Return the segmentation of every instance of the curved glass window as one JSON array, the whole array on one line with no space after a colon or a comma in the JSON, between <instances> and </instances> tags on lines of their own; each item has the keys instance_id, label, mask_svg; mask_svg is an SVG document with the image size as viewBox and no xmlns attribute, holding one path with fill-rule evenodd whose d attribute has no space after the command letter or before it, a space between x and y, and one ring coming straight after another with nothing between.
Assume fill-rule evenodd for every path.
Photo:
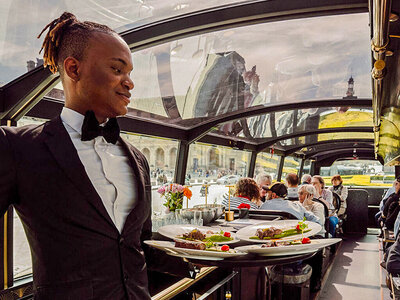
<instances>
[{"instance_id":1,"label":"curved glass window","mask_svg":"<svg viewBox=\"0 0 400 300\"><path fill-rule=\"evenodd\" d=\"M271 175L273 181L276 181L277 179L278 168L280 160L281 157L277 155L264 152L261 152L257 154L257 156L255 168L255 177L259 174L264 173Z\"/></svg>"},{"instance_id":2,"label":"curved glass window","mask_svg":"<svg viewBox=\"0 0 400 300\"><path fill-rule=\"evenodd\" d=\"M320 129L344 127L373 127L372 116L372 110L363 108L336 107L334 108L300 109L276 112L228 122L216 126L212 131L212 133L225 136L233 136L250 140L260 138L266 139L296 133L302 132L313 129Z\"/></svg>"},{"instance_id":3,"label":"curved glass window","mask_svg":"<svg viewBox=\"0 0 400 300\"><path fill-rule=\"evenodd\" d=\"M252 25L214 32L170 42L133 53L134 69L132 77L137 89L133 91L132 116L143 110L175 123L183 124L190 127L208 119L228 114L233 111L243 111L250 107L273 103L296 102L314 99L341 99L351 94L349 100L362 97L370 98L371 93L370 74L370 53L369 49L368 14L353 14L301 19ZM349 93L349 77L355 79ZM356 30L349 35L349 28Z\"/></svg>"},{"instance_id":4,"label":"curved glass window","mask_svg":"<svg viewBox=\"0 0 400 300\"><path fill-rule=\"evenodd\" d=\"M156 0L90 0L86 1L72 0L65 1L61 0L25 1L19 0L2 0L0 4L0 86L23 74L43 62L38 52L41 46L42 40L35 38L50 21L60 16L64 11L68 11L76 15L78 19L83 21L87 20L107 25L118 32L171 17L227 4L242 2L244 0L215 0L201 1L187 0L183 1L167 0L160 1Z\"/></svg>"},{"instance_id":5,"label":"curved glass window","mask_svg":"<svg viewBox=\"0 0 400 300\"><path fill-rule=\"evenodd\" d=\"M390 167L384 166L375 160L340 160L335 162L329 167L321 167L320 174L324 177L325 181L328 185L331 185L331 177L337 174L341 175L344 185L359 186L392 186L395 177L394 172L394 167Z\"/></svg>"},{"instance_id":6,"label":"curved glass window","mask_svg":"<svg viewBox=\"0 0 400 300\"><path fill-rule=\"evenodd\" d=\"M128 115L171 124L185 128L191 128L210 120L252 108L261 108L268 105L323 99L348 99L350 108L352 99L371 97L369 36L368 27L368 14L351 14L299 19L246 26L213 32L166 43L132 53L134 69L131 75L135 85ZM300 131L306 128L319 128L323 115L334 111L348 114L349 107L313 109L299 109L262 115L223 124L216 128L219 134L249 138L267 138ZM62 91L57 91L51 96L62 99ZM348 28L354 28L350 37L348 34ZM325 35L328 27L330 34Z\"/></svg>"}]
</instances>

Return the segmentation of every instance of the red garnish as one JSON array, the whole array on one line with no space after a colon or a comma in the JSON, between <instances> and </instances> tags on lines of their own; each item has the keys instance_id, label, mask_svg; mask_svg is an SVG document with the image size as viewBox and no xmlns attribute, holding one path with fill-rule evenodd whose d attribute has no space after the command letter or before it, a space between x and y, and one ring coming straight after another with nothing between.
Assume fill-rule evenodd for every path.
<instances>
[{"instance_id":1,"label":"red garnish","mask_svg":"<svg viewBox=\"0 0 400 300\"><path fill-rule=\"evenodd\" d=\"M310 238L304 237L302 240L302 244L306 244L311 243Z\"/></svg>"},{"instance_id":2,"label":"red garnish","mask_svg":"<svg viewBox=\"0 0 400 300\"><path fill-rule=\"evenodd\" d=\"M298 231L302 231L301 230L299 223L296 227L297 232Z\"/></svg>"},{"instance_id":3,"label":"red garnish","mask_svg":"<svg viewBox=\"0 0 400 300\"><path fill-rule=\"evenodd\" d=\"M226 237L231 237L231 236L230 232L224 232L223 236L224 235Z\"/></svg>"},{"instance_id":4,"label":"red garnish","mask_svg":"<svg viewBox=\"0 0 400 300\"><path fill-rule=\"evenodd\" d=\"M229 251L229 249L230 249L228 245L224 245L221 247L221 251Z\"/></svg>"},{"instance_id":5,"label":"red garnish","mask_svg":"<svg viewBox=\"0 0 400 300\"><path fill-rule=\"evenodd\" d=\"M250 205L245 203L241 203L238 207L238 209L244 209L242 208L250 209Z\"/></svg>"}]
</instances>

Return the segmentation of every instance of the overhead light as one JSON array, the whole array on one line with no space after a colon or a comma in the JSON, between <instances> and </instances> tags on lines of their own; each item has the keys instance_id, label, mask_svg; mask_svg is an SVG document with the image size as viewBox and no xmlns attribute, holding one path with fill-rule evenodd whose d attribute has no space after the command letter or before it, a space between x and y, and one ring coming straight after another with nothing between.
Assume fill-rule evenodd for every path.
<instances>
[{"instance_id":1,"label":"overhead light","mask_svg":"<svg viewBox=\"0 0 400 300\"><path fill-rule=\"evenodd\" d=\"M385 53L387 57L389 56L393 56L394 53L392 52L394 51L386 50L386 53Z\"/></svg>"},{"instance_id":2,"label":"overhead light","mask_svg":"<svg viewBox=\"0 0 400 300\"><path fill-rule=\"evenodd\" d=\"M391 13L389 19L390 22L396 22L399 18L399 16L397 14L393 13Z\"/></svg>"}]
</instances>

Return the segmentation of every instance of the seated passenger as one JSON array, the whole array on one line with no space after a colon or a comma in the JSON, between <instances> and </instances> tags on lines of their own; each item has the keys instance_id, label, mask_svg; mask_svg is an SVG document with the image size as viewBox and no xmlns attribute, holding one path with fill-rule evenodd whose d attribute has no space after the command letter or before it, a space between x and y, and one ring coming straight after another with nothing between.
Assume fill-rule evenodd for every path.
<instances>
[{"instance_id":1,"label":"seated passenger","mask_svg":"<svg viewBox=\"0 0 400 300\"><path fill-rule=\"evenodd\" d=\"M395 179L394 186L395 192L388 197L383 208L381 216L381 221L386 224L386 220L389 215L389 208L391 208L391 211L392 213L395 207L395 206L391 204L396 203L399 201L400 189L400 177L399 177Z\"/></svg>"},{"instance_id":2,"label":"seated passenger","mask_svg":"<svg viewBox=\"0 0 400 300\"><path fill-rule=\"evenodd\" d=\"M298 178L297 174L293 173L288 173L286 177L287 187L288 192L287 197L288 200L298 200L298 182L299 178Z\"/></svg>"},{"instance_id":3,"label":"seated passenger","mask_svg":"<svg viewBox=\"0 0 400 300\"><path fill-rule=\"evenodd\" d=\"M272 177L269 175L265 173L261 173L256 176L256 181L258 186L260 190L260 198L262 202L265 202L266 190L262 188L264 187L262 186L270 186L272 183Z\"/></svg>"},{"instance_id":4,"label":"seated passenger","mask_svg":"<svg viewBox=\"0 0 400 300\"><path fill-rule=\"evenodd\" d=\"M313 201L316 192L315 188L311 185L306 184L308 185L303 185L299 187L298 195L299 201L299 202L306 210L310 211L315 215L321 220L322 230L317 234L323 236L324 236L325 232L326 232L324 227L325 221L325 213L323 204Z\"/></svg>"},{"instance_id":5,"label":"seated passenger","mask_svg":"<svg viewBox=\"0 0 400 300\"><path fill-rule=\"evenodd\" d=\"M311 182L314 187L316 191L316 198L321 200L322 201L326 204L330 211L329 222L329 232L333 238L334 236L335 238L336 225L338 224L339 220L336 214L335 209L333 205L333 197L332 192L326 189L325 188L325 184L324 180L321 176L315 175L314 177L313 175Z\"/></svg>"},{"instance_id":6,"label":"seated passenger","mask_svg":"<svg viewBox=\"0 0 400 300\"><path fill-rule=\"evenodd\" d=\"M398 276L400 273L400 244L399 235L396 239L396 241L390 248L386 262L386 270L391 274L394 276Z\"/></svg>"},{"instance_id":7,"label":"seated passenger","mask_svg":"<svg viewBox=\"0 0 400 300\"><path fill-rule=\"evenodd\" d=\"M306 220L316 222L322 225L322 221L314 214L308 211L302 206L298 203L283 199L287 196L287 190L286 186L282 183L274 183L269 189L267 193L267 199L265 203L261 207L261 209L266 210L275 210L284 211L294 215L297 219L302 220L305 216Z\"/></svg>"},{"instance_id":8,"label":"seated passenger","mask_svg":"<svg viewBox=\"0 0 400 300\"><path fill-rule=\"evenodd\" d=\"M237 209L240 204L244 203L250 205L250 209L258 209L262 203L260 197L259 188L255 181L251 178L240 178L236 185L235 189L234 196L230 198L230 209ZM224 205L227 210L229 205L229 200L225 197L221 205Z\"/></svg>"},{"instance_id":9,"label":"seated passenger","mask_svg":"<svg viewBox=\"0 0 400 300\"><path fill-rule=\"evenodd\" d=\"M340 208L337 214L339 216L344 214L346 210L347 206L347 202L346 202L348 194L348 190L346 186L343 186L343 181L340 175L336 175L332 177L331 182L333 186L328 188L332 193L336 193L340 198L341 202Z\"/></svg>"},{"instance_id":10,"label":"seated passenger","mask_svg":"<svg viewBox=\"0 0 400 300\"><path fill-rule=\"evenodd\" d=\"M380 202L379 207L379 212L375 215L375 219L377 224L380 225L381 217L384 207L384 206L386 202L390 195L391 196L394 192L395 194L395 187L397 180L394 180L392 187L391 187L388 189Z\"/></svg>"},{"instance_id":11,"label":"seated passenger","mask_svg":"<svg viewBox=\"0 0 400 300\"><path fill-rule=\"evenodd\" d=\"M395 223L400 211L400 200L396 201L393 201L390 205L388 210L387 217L385 223L385 227L389 230L394 230L394 227Z\"/></svg>"},{"instance_id":12,"label":"seated passenger","mask_svg":"<svg viewBox=\"0 0 400 300\"><path fill-rule=\"evenodd\" d=\"M311 182L312 176L309 174L304 174L301 179L301 184L311 184Z\"/></svg>"}]
</instances>

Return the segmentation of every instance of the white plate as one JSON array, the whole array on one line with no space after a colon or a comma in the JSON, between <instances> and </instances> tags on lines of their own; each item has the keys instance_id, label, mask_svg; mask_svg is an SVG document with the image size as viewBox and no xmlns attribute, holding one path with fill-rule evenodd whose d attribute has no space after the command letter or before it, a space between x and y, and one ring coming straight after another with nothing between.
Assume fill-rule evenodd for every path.
<instances>
[{"instance_id":1,"label":"white plate","mask_svg":"<svg viewBox=\"0 0 400 300\"><path fill-rule=\"evenodd\" d=\"M248 226L239 230L236 234L237 238L253 243L265 243L266 240L250 239L250 237L255 236L257 229L263 228L272 227L283 229L295 228L299 221L300 220L280 220L276 221L267 221L259 224ZM301 233L294 235L288 236L276 240L285 241L301 239L303 237L307 237L312 236L320 232L322 228L318 223L307 221L304 222L309 225L307 229L311 229L310 231L306 232L302 235Z\"/></svg>"},{"instance_id":2,"label":"white plate","mask_svg":"<svg viewBox=\"0 0 400 300\"><path fill-rule=\"evenodd\" d=\"M304 244L284 246L272 247L262 248L262 245L258 244L256 245L242 246L234 249L244 252L255 254L262 256L275 256L292 255L313 252L317 251L317 250L339 242L342 240L339 238L332 238L328 239L314 239L308 244Z\"/></svg>"},{"instance_id":3,"label":"white plate","mask_svg":"<svg viewBox=\"0 0 400 300\"><path fill-rule=\"evenodd\" d=\"M165 241L147 240L143 242L153 247L164 251L172 255L176 256L193 258L200 259L218 258L221 259L234 257L246 255L248 253L240 252L233 253L225 252L210 251L191 249L181 248L175 247L175 242Z\"/></svg>"},{"instance_id":4,"label":"white plate","mask_svg":"<svg viewBox=\"0 0 400 300\"><path fill-rule=\"evenodd\" d=\"M204 233L208 231L219 232L220 230L227 231L222 228L217 228L201 226L187 225L169 225L159 228L158 231L159 233L164 236L173 239L179 239L178 235L179 236L181 236L185 233L188 233L193 230L197 229ZM234 240L216 243L217 244L229 244L234 243L239 241L240 240L236 237L235 233L230 232L233 239ZM180 239L183 240L185 239Z\"/></svg>"}]
</instances>

